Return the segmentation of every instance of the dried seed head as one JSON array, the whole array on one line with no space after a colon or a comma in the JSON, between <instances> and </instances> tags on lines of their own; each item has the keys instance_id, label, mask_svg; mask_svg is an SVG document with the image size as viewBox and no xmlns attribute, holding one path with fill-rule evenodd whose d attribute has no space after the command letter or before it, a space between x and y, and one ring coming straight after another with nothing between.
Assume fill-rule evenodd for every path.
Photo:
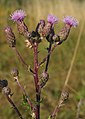
<instances>
[{"instance_id":1,"label":"dried seed head","mask_svg":"<svg viewBox=\"0 0 85 119\"><path fill-rule=\"evenodd\" d=\"M16 45L16 41L15 36L11 28L10 27L6 27L5 30L6 37L7 41L8 42L10 47L15 47Z\"/></svg>"},{"instance_id":2,"label":"dried seed head","mask_svg":"<svg viewBox=\"0 0 85 119\"><path fill-rule=\"evenodd\" d=\"M17 68L13 68L11 71L11 73L13 77L17 77L19 74L19 72Z\"/></svg>"}]
</instances>

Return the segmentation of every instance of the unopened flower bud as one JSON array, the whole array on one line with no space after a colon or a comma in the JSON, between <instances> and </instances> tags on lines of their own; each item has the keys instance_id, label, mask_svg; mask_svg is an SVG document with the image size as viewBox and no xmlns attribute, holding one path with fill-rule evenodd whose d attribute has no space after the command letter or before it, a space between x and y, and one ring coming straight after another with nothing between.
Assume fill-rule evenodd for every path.
<instances>
[{"instance_id":1,"label":"unopened flower bud","mask_svg":"<svg viewBox=\"0 0 85 119\"><path fill-rule=\"evenodd\" d=\"M8 86L8 81L6 80L0 80L0 88L3 88Z\"/></svg>"},{"instance_id":2,"label":"unopened flower bud","mask_svg":"<svg viewBox=\"0 0 85 119\"><path fill-rule=\"evenodd\" d=\"M2 91L3 91L3 93L7 95L11 95L11 89L8 87L4 87Z\"/></svg>"},{"instance_id":3,"label":"unopened flower bud","mask_svg":"<svg viewBox=\"0 0 85 119\"><path fill-rule=\"evenodd\" d=\"M60 101L59 104L61 105L66 101L68 100L69 96L69 92L65 90L64 90L61 95Z\"/></svg>"},{"instance_id":4,"label":"unopened flower bud","mask_svg":"<svg viewBox=\"0 0 85 119\"><path fill-rule=\"evenodd\" d=\"M49 74L47 72L43 72L42 75L42 77L46 79L47 78L48 79L49 78Z\"/></svg>"},{"instance_id":5,"label":"unopened flower bud","mask_svg":"<svg viewBox=\"0 0 85 119\"><path fill-rule=\"evenodd\" d=\"M52 25L48 22L43 29L42 34L43 37L45 37L49 35L51 31Z\"/></svg>"},{"instance_id":6,"label":"unopened flower bud","mask_svg":"<svg viewBox=\"0 0 85 119\"><path fill-rule=\"evenodd\" d=\"M19 74L19 72L17 68L13 68L11 71L11 73L13 77L17 77Z\"/></svg>"},{"instance_id":7,"label":"unopened flower bud","mask_svg":"<svg viewBox=\"0 0 85 119\"><path fill-rule=\"evenodd\" d=\"M45 25L45 21L44 20L40 20L40 21L37 26L36 28L36 32L40 34L41 37L42 33L42 32Z\"/></svg>"},{"instance_id":8,"label":"unopened flower bud","mask_svg":"<svg viewBox=\"0 0 85 119\"><path fill-rule=\"evenodd\" d=\"M39 35L36 31L32 31L31 33L31 37L30 41L33 45L36 41L36 43L40 43L41 41L40 33ZM28 38L28 40L29 40L29 39Z\"/></svg>"},{"instance_id":9,"label":"unopened flower bud","mask_svg":"<svg viewBox=\"0 0 85 119\"><path fill-rule=\"evenodd\" d=\"M52 40L55 42L59 42L60 40L59 36L57 35L53 35Z\"/></svg>"},{"instance_id":10,"label":"unopened flower bud","mask_svg":"<svg viewBox=\"0 0 85 119\"><path fill-rule=\"evenodd\" d=\"M40 86L42 89L43 85L44 87L47 82L49 78L49 74L47 72L43 72L41 75L41 79Z\"/></svg>"},{"instance_id":11,"label":"unopened flower bud","mask_svg":"<svg viewBox=\"0 0 85 119\"><path fill-rule=\"evenodd\" d=\"M15 36L11 28L10 27L6 27L5 29L6 39L7 37L7 42L8 42L10 47L15 47L16 45L16 41Z\"/></svg>"}]
</instances>

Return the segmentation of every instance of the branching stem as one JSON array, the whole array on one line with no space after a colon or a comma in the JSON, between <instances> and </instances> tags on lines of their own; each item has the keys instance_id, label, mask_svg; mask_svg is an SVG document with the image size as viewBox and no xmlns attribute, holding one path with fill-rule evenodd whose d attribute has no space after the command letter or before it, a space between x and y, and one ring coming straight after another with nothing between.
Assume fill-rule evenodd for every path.
<instances>
[{"instance_id":1,"label":"branching stem","mask_svg":"<svg viewBox=\"0 0 85 119\"><path fill-rule=\"evenodd\" d=\"M46 62L49 56L54 50L57 46L59 44L57 43L52 47L51 45L52 48L48 53L46 57L39 63L39 67L40 66L45 62Z\"/></svg>"}]
</instances>

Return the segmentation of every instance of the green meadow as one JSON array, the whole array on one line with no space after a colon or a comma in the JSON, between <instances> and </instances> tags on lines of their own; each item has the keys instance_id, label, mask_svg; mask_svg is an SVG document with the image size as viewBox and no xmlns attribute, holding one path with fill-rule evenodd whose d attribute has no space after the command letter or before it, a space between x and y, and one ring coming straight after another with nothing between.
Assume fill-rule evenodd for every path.
<instances>
[{"instance_id":1,"label":"green meadow","mask_svg":"<svg viewBox=\"0 0 85 119\"><path fill-rule=\"evenodd\" d=\"M30 111L26 105L22 104L22 101L23 97L22 92L19 88L16 83L13 79L10 73L11 69L15 67L19 68L19 78L20 82L24 87L32 100L33 102L35 98L34 89L34 83L32 74L28 71L28 72L24 69L22 65L18 59L15 53L8 45L5 38L4 29L5 27L10 25L13 29L14 32L16 36L17 44L17 48L29 66L33 67L33 54L32 49L26 48L25 44L25 40L23 36L19 35L17 29L16 24L11 21L10 19L10 15L14 10L18 9L22 9L26 11L27 15L25 19L25 23L26 23L30 31L35 30L36 26L40 19L47 19L48 14L52 14L56 16L60 19L59 23L55 25L56 34L63 27L62 18L67 15L69 15L73 16L78 19L79 23L78 27L74 28L72 28L69 36L67 40L56 48L51 55L51 57L48 71L50 76L49 80L44 88L43 87L41 98L42 96L41 109L41 119L48 119L49 115L53 112L54 109L57 104L67 76L73 57L78 40L80 40L75 56L74 62L69 76L68 87L70 92L69 99L66 103L60 110L56 119L76 119L77 112L77 108L80 100L84 100L83 101L80 108L80 115L81 119L85 119L85 37L85 1L83 0L30 0L0 0L0 79L7 79L9 83L9 87L10 87L13 93L12 99L18 107L24 118L25 119L31 119L30 112ZM4 94L0 93L0 119L18 119L17 115L5 97ZM49 43L45 40L43 40L39 47L39 61L40 61L45 57L47 52L46 49ZM44 64L41 68L39 73L41 74L42 71L45 65Z\"/></svg>"}]
</instances>

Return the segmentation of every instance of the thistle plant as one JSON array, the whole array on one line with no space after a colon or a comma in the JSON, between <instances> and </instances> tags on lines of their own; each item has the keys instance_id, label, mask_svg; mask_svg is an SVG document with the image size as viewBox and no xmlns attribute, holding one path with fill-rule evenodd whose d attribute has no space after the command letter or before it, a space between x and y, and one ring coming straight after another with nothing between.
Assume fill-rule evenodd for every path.
<instances>
[{"instance_id":1,"label":"thistle plant","mask_svg":"<svg viewBox=\"0 0 85 119\"><path fill-rule=\"evenodd\" d=\"M49 14L46 21L42 19L43 20L40 20L36 27L36 29L32 31L30 31L24 21L26 15L25 11L21 10L15 10L10 16L10 20L11 20L17 25L17 29L20 35L24 36L25 38L26 47L33 51L34 58L33 63L34 68L29 67L29 64L26 63L24 59L21 55L17 48L16 49L17 41L15 35L13 32L12 28L9 26L6 27L4 31L6 36L7 42L12 50L15 52L18 58L21 62L22 63L24 68L28 71L30 71L34 78L35 90L34 95L35 93L36 101L35 99L36 104L33 103L29 97L27 92L25 91L24 86L20 83L19 78L19 72L17 68L13 68L11 72L12 75L14 80L20 88L22 91L26 101L30 107L31 111L31 115L33 119L40 119L40 106L42 89L46 86L50 76L48 71L50 58L51 54L57 46L62 44L65 40L66 41L69 35L70 31L72 27L76 27L78 24L78 20L71 16L67 16L62 20L64 23L64 25L62 29L57 33L56 33L53 26L59 22L59 18L56 17L56 16ZM12 105L17 114L18 114L19 118L24 119L22 115L15 104L14 103L11 98L12 95L11 90L8 86L8 82L9 81L1 79L3 80L0 80L0 88L2 92L4 92L5 95L10 104ZM66 93L68 92L64 90L62 94L58 105L53 112L48 118L50 119L54 119L56 115L57 110L62 106L66 99L67 101L70 93ZM47 40L45 41L48 42L49 45L47 47L47 53L46 57L43 58L42 61L39 61L39 59L38 54L40 53L38 48L39 44L43 42L43 40ZM39 74L39 71L42 64L45 64L45 66L42 72L42 74Z\"/></svg>"}]
</instances>

